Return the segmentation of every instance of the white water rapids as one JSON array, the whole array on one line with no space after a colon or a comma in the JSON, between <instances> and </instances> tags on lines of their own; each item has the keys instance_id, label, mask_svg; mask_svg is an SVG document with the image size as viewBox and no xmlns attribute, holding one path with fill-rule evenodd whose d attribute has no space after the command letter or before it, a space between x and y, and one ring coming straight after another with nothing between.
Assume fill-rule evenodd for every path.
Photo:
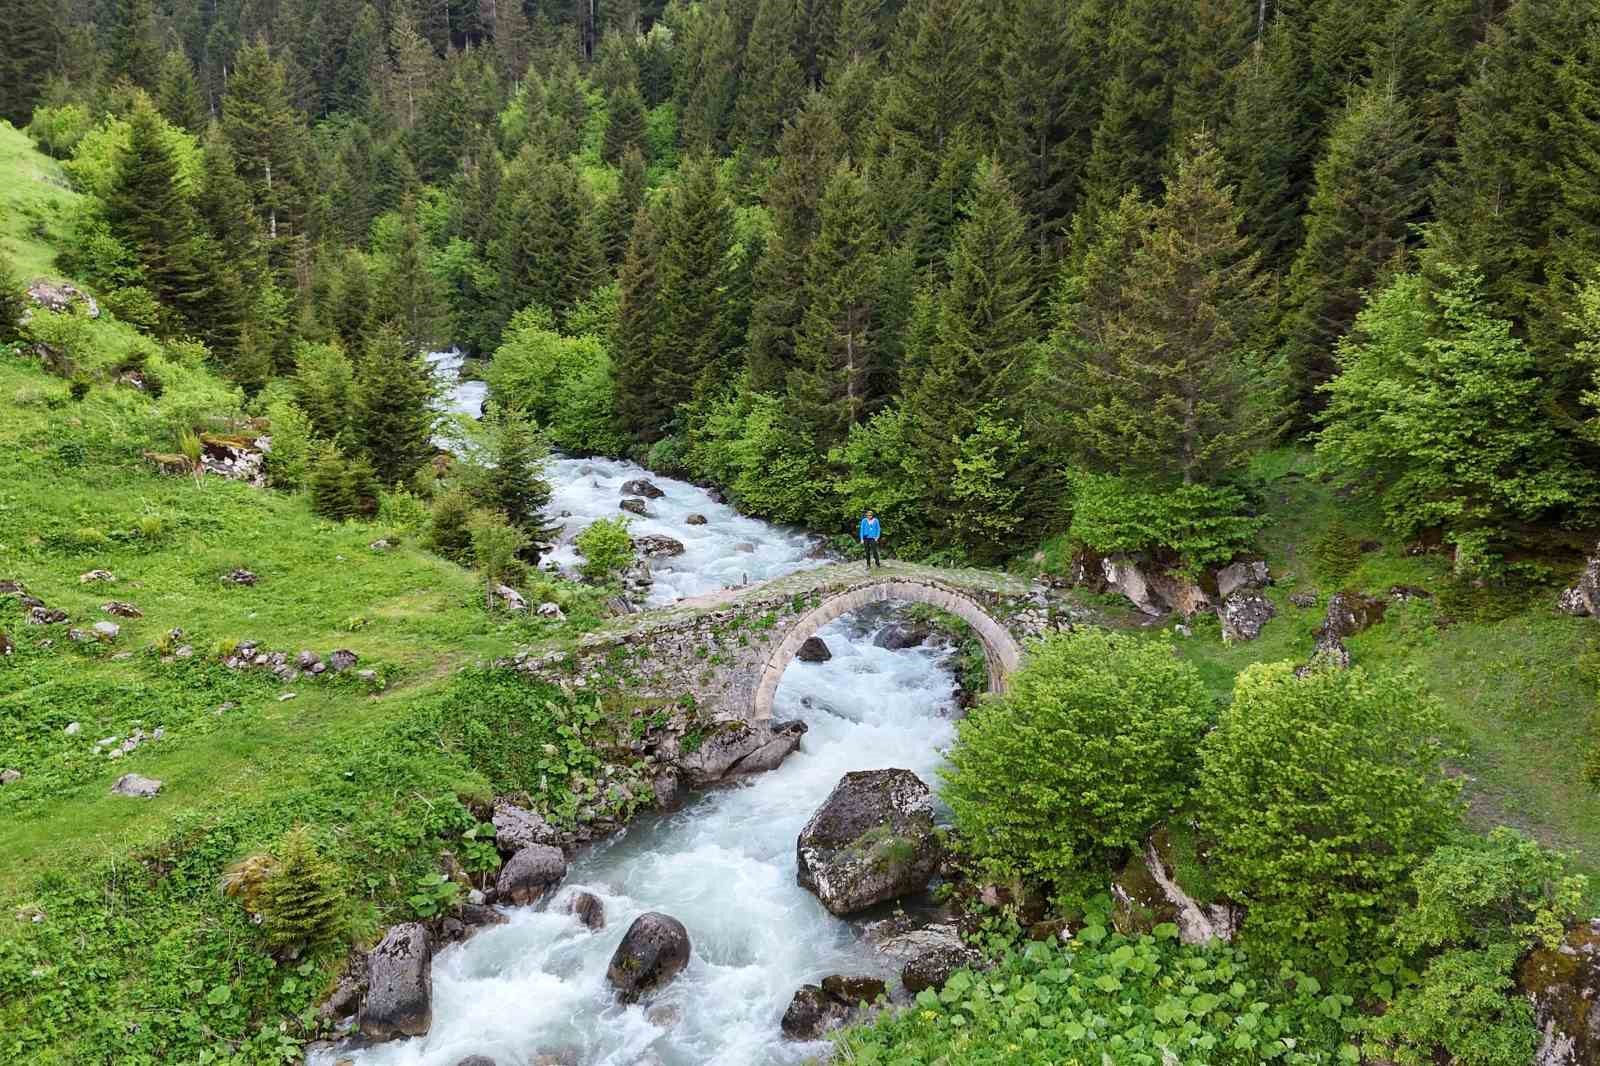
<instances>
[{"instance_id":1,"label":"white water rapids","mask_svg":"<svg viewBox=\"0 0 1600 1066\"><path fill-rule=\"evenodd\" d=\"M880 617L841 618L821 633L834 656L828 663L793 663L776 696L777 717L805 719L809 727L800 749L777 770L735 787L701 793L680 813L640 817L621 834L577 856L561 891L544 907L506 908L509 924L483 929L466 942L440 950L433 966L433 1025L427 1036L321 1057L318 1066L349 1057L361 1066L454 1066L468 1055L487 1055L499 1066L530 1066L547 1061L587 1066L753 1066L801 1063L826 1052L828 1045L786 1042L778 1024L796 988L832 973L889 975L892 967L796 883L795 842L800 829L846 771L904 766L934 786L943 751L953 739L955 692L947 651L930 646L890 652L871 643ZM692 485L651 476L666 496L648 502L655 518L635 521L634 532L667 534L686 544L685 555L651 564L657 575L651 602L658 603L801 569L812 542L804 536L739 516ZM633 918L652 909L682 920L692 940L692 961L679 977L644 1005L618 1006L604 976L610 957ZM552 518L567 510L569 532L600 516L616 516L622 481L651 475L626 461L562 459L551 464ZM606 926L592 933L563 909L566 895L590 890L605 903ZM690 526L683 521L692 512L706 516L707 524Z\"/></svg>"}]
</instances>

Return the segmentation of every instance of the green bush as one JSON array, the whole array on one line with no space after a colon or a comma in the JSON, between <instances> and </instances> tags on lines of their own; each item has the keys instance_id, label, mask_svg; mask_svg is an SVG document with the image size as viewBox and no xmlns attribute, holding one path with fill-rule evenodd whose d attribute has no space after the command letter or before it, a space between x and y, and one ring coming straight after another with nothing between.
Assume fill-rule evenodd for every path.
<instances>
[{"instance_id":1,"label":"green bush","mask_svg":"<svg viewBox=\"0 0 1600 1066\"><path fill-rule=\"evenodd\" d=\"M1511 974L1520 952L1506 943L1486 950L1450 950L1430 961L1419 982L1408 983L1391 1000L1385 1013L1368 1023L1368 1036L1385 1047L1388 1058L1402 1066L1429 1066L1440 1061L1440 1049L1454 1066L1523 1066L1532 1061L1537 1038L1529 1002L1515 992Z\"/></svg>"},{"instance_id":2,"label":"green bush","mask_svg":"<svg viewBox=\"0 0 1600 1066\"><path fill-rule=\"evenodd\" d=\"M1446 726L1438 704L1411 675L1322 668L1298 678L1291 663L1249 666L1236 680L1233 701L1201 749L1200 826L1210 842L1210 868L1219 890L1248 908L1242 933L1268 956L1298 960L1322 968L1367 959L1380 949L1382 931L1405 902L1407 878L1456 825L1458 785L1442 775Z\"/></svg>"},{"instance_id":3,"label":"green bush","mask_svg":"<svg viewBox=\"0 0 1600 1066\"><path fill-rule=\"evenodd\" d=\"M271 450L265 455L264 463L269 480L274 486L288 490L295 490L305 484L317 446L317 442L312 424L303 411L293 402L282 400L271 403L267 409L272 441Z\"/></svg>"},{"instance_id":4,"label":"green bush","mask_svg":"<svg viewBox=\"0 0 1600 1066\"><path fill-rule=\"evenodd\" d=\"M0 253L0 343L7 343L18 338L22 317L28 306L23 284L18 278L9 258Z\"/></svg>"},{"instance_id":5,"label":"green bush","mask_svg":"<svg viewBox=\"0 0 1600 1066\"><path fill-rule=\"evenodd\" d=\"M635 554L632 539L628 532L628 519L620 517L616 519L599 519L592 523L575 538L575 546L585 559L580 569L585 578L599 582L607 581L618 575L634 562Z\"/></svg>"},{"instance_id":6,"label":"green bush","mask_svg":"<svg viewBox=\"0 0 1600 1066\"><path fill-rule=\"evenodd\" d=\"M445 492L436 498L432 507L428 535L428 547L436 553L458 563L466 564L471 558L471 541L470 522L475 506L472 496L464 490L458 488Z\"/></svg>"},{"instance_id":7,"label":"green bush","mask_svg":"<svg viewBox=\"0 0 1600 1066\"><path fill-rule=\"evenodd\" d=\"M1169 645L1098 630L1086 630L1052 638L1034 648L1026 665L1011 680L1003 696L983 704L961 723L942 794L954 811L963 847L991 876L1038 878L1055 884L1062 899L1106 868L1117 853L1139 846L1148 832L1183 803L1194 780L1197 746L1214 713L1213 703L1194 666L1175 658Z\"/></svg>"},{"instance_id":8,"label":"green bush","mask_svg":"<svg viewBox=\"0 0 1600 1066\"><path fill-rule=\"evenodd\" d=\"M312 508L318 515L339 521L358 517L369 518L377 513L379 487L372 466L363 456L348 461L333 445L326 445L310 469L309 478Z\"/></svg>"},{"instance_id":9,"label":"green bush","mask_svg":"<svg viewBox=\"0 0 1600 1066\"><path fill-rule=\"evenodd\" d=\"M486 587L486 604L491 610L494 602L494 589L500 584L511 580L509 570L516 561L517 554L527 546L527 536L522 530L509 523L504 515L496 511L479 510L470 518L469 527L474 565L483 574Z\"/></svg>"},{"instance_id":10,"label":"green bush","mask_svg":"<svg viewBox=\"0 0 1600 1066\"><path fill-rule=\"evenodd\" d=\"M343 441L348 438L355 399L354 367L347 355L337 346L325 344L301 343L295 349L295 371L290 380L295 403L304 413L317 435L332 441Z\"/></svg>"},{"instance_id":11,"label":"green bush","mask_svg":"<svg viewBox=\"0 0 1600 1066\"><path fill-rule=\"evenodd\" d=\"M348 916L344 904L344 892L338 868L320 853L308 827L301 826L285 834L276 850L274 869L261 884L256 900L262 919L262 928L270 947L280 950L304 947L314 948L340 941L345 934Z\"/></svg>"},{"instance_id":12,"label":"green bush","mask_svg":"<svg viewBox=\"0 0 1600 1066\"><path fill-rule=\"evenodd\" d=\"M1072 477L1073 505L1071 536L1081 546L1098 553L1146 552L1175 561L1179 569L1193 576L1208 566L1226 564L1249 545L1253 537L1265 525L1265 519L1252 515L1244 494L1232 487L1201 485L1155 486L1136 479L1079 472Z\"/></svg>"},{"instance_id":13,"label":"green bush","mask_svg":"<svg viewBox=\"0 0 1600 1066\"><path fill-rule=\"evenodd\" d=\"M567 451L590 454L619 452L627 443L615 420L615 387L610 356L601 337L590 335L568 337L556 332L548 311L533 306L518 313L507 328L504 341L489 364L486 379L497 403L522 409L546 429L553 443Z\"/></svg>"}]
</instances>

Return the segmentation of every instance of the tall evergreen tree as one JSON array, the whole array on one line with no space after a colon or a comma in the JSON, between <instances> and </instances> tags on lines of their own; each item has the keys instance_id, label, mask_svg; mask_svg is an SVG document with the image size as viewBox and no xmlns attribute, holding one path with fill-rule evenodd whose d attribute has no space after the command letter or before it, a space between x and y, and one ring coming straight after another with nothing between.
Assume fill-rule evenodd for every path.
<instances>
[{"instance_id":1,"label":"tall evergreen tree","mask_svg":"<svg viewBox=\"0 0 1600 1066\"><path fill-rule=\"evenodd\" d=\"M720 149L725 143L733 121L739 65L739 31L730 0L709 0L688 10L680 33L674 40L673 48L676 55L676 89L683 143L693 151L706 152Z\"/></svg>"},{"instance_id":2,"label":"tall evergreen tree","mask_svg":"<svg viewBox=\"0 0 1600 1066\"><path fill-rule=\"evenodd\" d=\"M789 373L789 412L803 423L820 451L842 442L851 427L865 421L886 398L888 376L879 334L881 318L877 303L882 294L882 244L861 173L845 164L829 180L821 202L819 234L809 249L806 282L806 309L798 338L795 368Z\"/></svg>"},{"instance_id":3,"label":"tall evergreen tree","mask_svg":"<svg viewBox=\"0 0 1600 1066\"><path fill-rule=\"evenodd\" d=\"M147 90L153 90L157 85L162 59L154 0L114 0L111 30L111 73Z\"/></svg>"},{"instance_id":4,"label":"tall evergreen tree","mask_svg":"<svg viewBox=\"0 0 1600 1066\"><path fill-rule=\"evenodd\" d=\"M633 222L644 202L647 189L647 174L643 156L637 147L630 146L622 157L617 190L605 204L604 235L604 249L607 262L614 266L620 265L627 251Z\"/></svg>"},{"instance_id":5,"label":"tall evergreen tree","mask_svg":"<svg viewBox=\"0 0 1600 1066\"><path fill-rule=\"evenodd\" d=\"M11 13L4 33L0 35L0 118L9 121L19 128L26 126L56 67L56 58L64 40L60 6L48 0L20 0L8 9Z\"/></svg>"},{"instance_id":6,"label":"tall evergreen tree","mask_svg":"<svg viewBox=\"0 0 1600 1066\"><path fill-rule=\"evenodd\" d=\"M395 326L383 325L371 334L357 367L355 436L382 484L393 485L408 480L436 451L432 442L437 416L433 407L436 385L431 369Z\"/></svg>"},{"instance_id":7,"label":"tall evergreen tree","mask_svg":"<svg viewBox=\"0 0 1600 1066\"><path fill-rule=\"evenodd\" d=\"M167 51L160 68L155 95L160 112L169 123L197 136L205 132L208 121L208 115L193 68L188 59L179 49Z\"/></svg>"},{"instance_id":8,"label":"tall evergreen tree","mask_svg":"<svg viewBox=\"0 0 1600 1066\"><path fill-rule=\"evenodd\" d=\"M662 328L664 299L659 268L662 237L656 221L657 212L646 206L641 207L632 225L629 246L618 275L618 307L614 346L617 416L625 431L647 444L662 437L673 412L658 389L660 382L655 372L657 338Z\"/></svg>"},{"instance_id":9,"label":"tall evergreen tree","mask_svg":"<svg viewBox=\"0 0 1600 1066\"><path fill-rule=\"evenodd\" d=\"M489 246L490 256L500 274L501 322L508 321L516 311L534 302L560 317L590 293L604 268L593 198L584 182L568 162L553 160L529 144L508 170L502 188L497 234Z\"/></svg>"},{"instance_id":10,"label":"tall evergreen tree","mask_svg":"<svg viewBox=\"0 0 1600 1066\"><path fill-rule=\"evenodd\" d=\"M290 103L283 64L272 57L265 43L258 40L240 50L222 102L221 126L232 148L238 173L248 185L259 217L262 221L270 247L298 232L305 209L304 126Z\"/></svg>"},{"instance_id":11,"label":"tall evergreen tree","mask_svg":"<svg viewBox=\"0 0 1600 1066\"><path fill-rule=\"evenodd\" d=\"M774 147L787 119L805 97L806 77L795 51L800 34L798 0L760 0L743 58L735 115L735 126L742 146L759 155L764 155Z\"/></svg>"},{"instance_id":12,"label":"tall evergreen tree","mask_svg":"<svg viewBox=\"0 0 1600 1066\"><path fill-rule=\"evenodd\" d=\"M1202 484L1237 470L1273 428L1278 413L1270 383L1247 346L1264 288L1257 257L1239 231L1241 216L1222 180L1220 155L1204 134L1195 134L1158 207L1129 255L1110 247L1090 262L1120 271L1120 276L1080 278L1072 287L1083 296L1064 303L1067 375L1073 386L1064 396L1082 462L1094 469L1145 477L1163 483ZM1108 223L1123 241L1131 236L1124 221ZM1122 209L1139 213L1138 201L1125 199Z\"/></svg>"},{"instance_id":13,"label":"tall evergreen tree","mask_svg":"<svg viewBox=\"0 0 1600 1066\"><path fill-rule=\"evenodd\" d=\"M1279 22L1273 22L1250 56L1232 72L1235 84L1229 118L1217 136L1235 186L1235 201L1243 213L1244 232L1251 237L1268 270L1286 267L1302 241L1304 203L1309 194L1310 158L1315 148L1292 34Z\"/></svg>"},{"instance_id":14,"label":"tall evergreen tree","mask_svg":"<svg viewBox=\"0 0 1600 1066\"><path fill-rule=\"evenodd\" d=\"M1157 193L1166 166L1172 134L1174 96L1179 66L1179 37L1171 30L1180 24L1182 5L1175 0L1133 0L1116 8L1105 49L1111 66L1086 170L1086 194L1093 210L1110 209L1131 188L1148 197Z\"/></svg>"},{"instance_id":15,"label":"tall evergreen tree","mask_svg":"<svg viewBox=\"0 0 1600 1066\"><path fill-rule=\"evenodd\" d=\"M1427 199L1422 149L1417 123L1407 102L1388 85L1372 85L1354 97L1332 133L1325 156L1318 164L1315 190L1309 207L1306 238L1289 277L1289 312L1285 325L1286 349L1302 411L1316 408L1316 390L1335 373L1333 347L1354 321L1367 291L1376 290L1385 274L1397 268L1410 228Z\"/></svg>"},{"instance_id":16,"label":"tall evergreen tree","mask_svg":"<svg viewBox=\"0 0 1600 1066\"><path fill-rule=\"evenodd\" d=\"M707 156L686 159L676 184L668 191L658 267L663 304L654 355L657 392L668 411L690 401L712 377L723 381L731 374L727 358L734 344L729 293L733 285L733 213L719 178L717 163Z\"/></svg>"},{"instance_id":17,"label":"tall evergreen tree","mask_svg":"<svg viewBox=\"0 0 1600 1066\"><path fill-rule=\"evenodd\" d=\"M832 20L830 37L822 44L821 68L828 82L834 82L845 68L859 61L876 63L881 53L882 24L880 19L885 0L839 0L837 13Z\"/></svg>"},{"instance_id":18,"label":"tall evergreen tree","mask_svg":"<svg viewBox=\"0 0 1600 1066\"><path fill-rule=\"evenodd\" d=\"M636 85L631 83L608 94L608 119L602 146L602 159L613 165L619 165L630 148L642 154L647 149L645 109L643 99Z\"/></svg>"},{"instance_id":19,"label":"tall evergreen tree","mask_svg":"<svg viewBox=\"0 0 1600 1066\"><path fill-rule=\"evenodd\" d=\"M430 251L420 229L415 202L408 200L402 206L398 231L393 246L383 250L377 275L374 314L379 321L394 324L411 352L424 352L443 340L449 327L441 288L430 269Z\"/></svg>"},{"instance_id":20,"label":"tall evergreen tree","mask_svg":"<svg viewBox=\"0 0 1600 1066\"><path fill-rule=\"evenodd\" d=\"M981 44L976 6L961 0L917 0L902 10L891 72L884 92L878 134L880 153L901 157L904 171L927 188L935 182L943 160L981 111Z\"/></svg>"}]
</instances>

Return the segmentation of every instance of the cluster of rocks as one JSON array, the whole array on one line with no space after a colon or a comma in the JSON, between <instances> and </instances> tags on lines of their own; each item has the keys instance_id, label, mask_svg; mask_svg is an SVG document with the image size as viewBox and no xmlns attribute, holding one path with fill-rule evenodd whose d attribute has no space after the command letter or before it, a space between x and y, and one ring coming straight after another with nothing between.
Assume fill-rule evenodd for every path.
<instances>
[{"instance_id":1,"label":"cluster of rocks","mask_svg":"<svg viewBox=\"0 0 1600 1066\"><path fill-rule=\"evenodd\" d=\"M94 319L99 317L100 310L93 296L70 283L41 280L29 284L27 295L33 304L53 313L65 313L78 306L82 307L87 318ZM24 324L28 321L26 312L23 319Z\"/></svg>"},{"instance_id":2,"label":"cluster of rocks","mask_svg":"<svg viewBox=\"0 0 1600 1066\"><path fill-rule=\"evenodd\" d=\"M1073 562L1072 583L1101 592L1119 592L1142 613L1154 619L1175 613L1187 619L1201 613L1214 613L1220 621L1224 640L1230 643L1253 640L1277 611L1261 591L1272 582L1266 562L1258 560L1234 562L1217 570L1204 581L1196 581L1158 566L1146 556L1122 553L1105 556L1084 553Z\"/></svg>"},{"instance_id":3,"label":"cluster of rocks","mask_svg":"<svg viewBox=\"0 0 1600 1066\"><path fill-rule=\"evenodd\" d=\"M120 634L121 627L115 623L100 619L87 628L80 628L76 627L69 629L68 637L75 642L81 643L114 642Z\"/></svg>"},{"instance_id":4,"label":"cluster of rocks","mask_svg":"<svg viewBox=\"0 0 1600 1066\"><path fill-rule=\"evenodd\" d=\"M165 738L165 731L163 727L157 727L150 733L145 733L143 729L137 727L125 738L114 735L103 738L94 743L92 753L98 755L103 754L109 759L115 760L130 754L147 742L158 742ZM72 728L79 723L73 723L66 728L69 735L77 732Z\"/></svg>"},{"instance_id":5,"label":"cluster of rocks","mask_svg":"<svg viewBox=\"0 0 1600 1066\"><path fill-rule=\"evenodd\" d=\"M242 568L237 568L221 576L221 583L247 587L256 585L260 577L253 571Z\"/></svg>"},{"instance_id":6,"label":"cluster of rocks","mask_svg":"<svg viewBox=\"0 0 1600 1066\"><path fill-rule=\"evenodd\" d=\"M261 488L267 485L266 458L272 449L270 435L252 436L248 434L236 436L205 434L200 437L201 449L198 468L183 454L147 452L143 456L160 473L172 476L182 476L210 474ZM127 382L142 388L142 379Z\"/></svg>"},{"instance_id":7,"label":"cluster of rocks","mask_svg":"<svg viewBox=\"0 0 1600 1066\"><path fill-rule=\"evenodd\" d=\"M71 619L66 611L49 607L44 601L30 594L20 580L6 579L0 581L0 595L16 598L25 611L25 624L33 626L46 626L66 623ZM14 642L10 636L0 630L0 655L10 655L14 648Z\"/></svg>"},{"instance_id":8,"label":"cluster of rocks","mask_svg":"<svg viewBox=\"0 0 1600 1066\"><path fill-rule=\"evenodd\" d=\"M354 668L359 660L357 654L347 649L334 650L325 658L310 650L302 650L293 656L288 652L265 650L258 641L249 640L238 643L232 652L222 657L222 664L231 670L266 669L287 684L306 676L316 677L325 673L340 674ZM376 672L369 670L357 671L357 676L366 681L376 680Z\"/></svg>"},{"instance_id":9,"label":"cluster of rocks","mask_svg":"<svg viewBox=\"0 0 1600 1066\"><path fill-rule=\"evenodd\" d=\"M646 500L661 499L665 492L648 479L640 478L625 482L621 487L622 500L618 503L621 510L643 517L655 517L646 504Z\"/></svg>"},{"instance_id":10,"label":"cluster of rocks","mask_svg":"<svg viewBox=\"0 0 1600 1066\"><path fill-rule=\"evenodd\" d=\"M1597 545L1594 555L1588 559L1576 583L1562 592L1557 601L1558 608L1565 613L1578 617L1591 617L1600 618L1600 545Z\"/></svg>"},{"instance_id":11,"label":"cluster of rocks","mask_svg":"<svg viewBox=\"0 0 1600 1066\"><path fill-rule=\"evenodd\" d=\"M830 975L817 984L802 985L796 992L782 1018L781 1029L785 1036L793 1040L813 1041L857 1019L863 1009L875 1003L886 994L886 983L878 978L859 976Z\"/></svg>"},{"instance_id":12,"label":"cluster of rocks","mask_svg":"<svg viewBox=\"0 0 1600 1066\"><path fill-rule=\"evenodd\" d=\"M510 585L500 584L494 588L494 598L499 607L513 613L528 613L529 605L524 596ZM538 616L555 620L564 620L565 615L559 604L551 601L539 603L535 611Z\"/></svg>"}]
</instances>

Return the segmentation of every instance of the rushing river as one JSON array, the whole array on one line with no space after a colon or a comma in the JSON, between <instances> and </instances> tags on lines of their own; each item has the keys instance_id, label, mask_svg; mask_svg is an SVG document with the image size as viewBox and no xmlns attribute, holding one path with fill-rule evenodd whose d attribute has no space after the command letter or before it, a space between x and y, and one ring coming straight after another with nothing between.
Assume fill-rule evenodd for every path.
<instances>
[{"instance_id":1,"label":"rushing river","mask_svg":"<svg viewBox=\"0 0 1600 1066\"><path fill-rule=\"evenodd\" d=\"M896 766L911 769L932 785L954 727L954 682L945 651L931 646L890 652L872 643L883 617L863 616L838 620L821 633L834 656L829 662L791 665L775 698L778 718L803 718L810 728L800 749L777 770L737 787L704 792L679 813L639 818L624 833L576 857L562 890L546 908L508 908L509 924L482 929L466 943L440 950L434 965L433 1026L427 1036L325 1058L352 1057L361 1066L454 1066L469 1054L487 1055L500 1066L528 1066L545 1061L591 1066L751 1066L802 1063L827 1046L787 1042L778 1024L797 986L833 973L887 975L891 968L859 939L853 926L828 914L796 881L795 841L801 827L846 771ZM810 539L736 514L694 486L652 476L666 496L649 502L655 517L635 522L635 532L668 534L686 544L685 555L657 565L652 601L659 603L809 566ZM693 942L692 960L684 973L644 1006L619 1007L604 978L608 960L632 919L652 909L682 920ZM616 515L621 482L649 474L620 460L562 460L551 464L552 519L565 512L569 534L596 517ZM593 891L605 904L606 927L593 934L563 910L564 895L579 890ZM691 513L707 517L704 526L684 522ZM570 564L570 547L556 561Z\"/></svg>"}]
</instances>

